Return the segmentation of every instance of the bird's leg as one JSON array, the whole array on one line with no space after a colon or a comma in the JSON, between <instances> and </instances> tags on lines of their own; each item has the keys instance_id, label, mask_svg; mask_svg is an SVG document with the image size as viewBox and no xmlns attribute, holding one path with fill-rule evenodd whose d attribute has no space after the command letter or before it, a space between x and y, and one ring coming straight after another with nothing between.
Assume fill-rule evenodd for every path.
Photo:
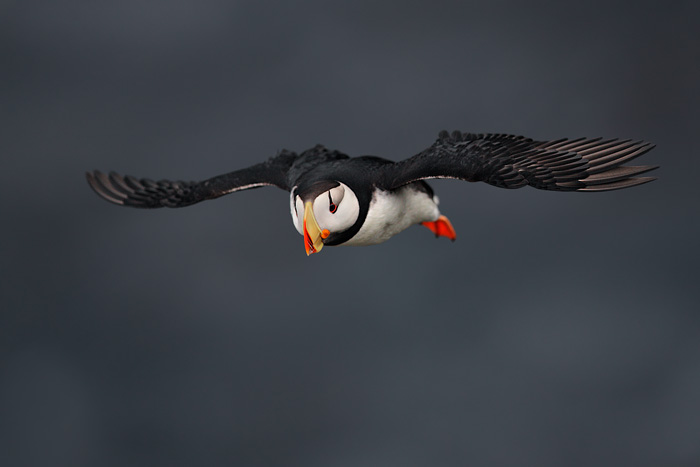
<instances>
[{"instance_id":1,"label":"bird's leg","mask_svg":"<svg viewBox=\"0 0 700 467\"><path fill-rule=\"evenodd\" d=\"M430 222L423 222L420 224L430 229L434 233L436 237L444 236L448 238L453 241L456 239L456 233L451 223L447 217L442 214L436 221Z\"/></svg>"}]
</instances>

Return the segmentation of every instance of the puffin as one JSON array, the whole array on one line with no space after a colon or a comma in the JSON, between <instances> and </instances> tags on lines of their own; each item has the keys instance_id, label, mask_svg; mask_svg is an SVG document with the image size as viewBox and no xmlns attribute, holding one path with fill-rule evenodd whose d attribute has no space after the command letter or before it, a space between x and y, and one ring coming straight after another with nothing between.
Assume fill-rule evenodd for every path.
<instances>
[{"instance_id":1,"label":"puffin","mask_svg":"<svg viewBox=\"0 0 700 467\"><path fill-rule=\"evenodd\" d=\"M274 186L289 192L291 218L296 229L303 237L307 256L321 251L324 246L362 246L380 244L413 225L422 225L432 231L435 236L456 240L456 232L448 218L439 212L438 199L426 179L453 179L474 182L484 182L500 188L514 189L527 186L552 191L596 192L623 189L647 183L656 178L638 176L659 167L647 165L622 165L654 149L654 144L643 141L595 138L562 139L543 141L506 134L480 134L442 131L431 146L411 157L397 162L374 156L352 157L319 144L298 154L285 149L264 162L201 181L154 180L98 171L86 172L87 183L100 197L114 204L139 208L183 207L239 191L266 186Z\"/></svg>"}]
</instances>

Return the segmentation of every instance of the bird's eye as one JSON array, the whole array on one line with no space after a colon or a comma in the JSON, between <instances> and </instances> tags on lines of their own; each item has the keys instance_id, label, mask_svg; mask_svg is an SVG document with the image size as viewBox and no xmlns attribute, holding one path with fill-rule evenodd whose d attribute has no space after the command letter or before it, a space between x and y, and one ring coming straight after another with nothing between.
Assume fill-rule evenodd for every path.
<instances>
[{"instance_id":1,"label":"bird's eye","mask_svg":"<svg viewBox=\"0 0 700 467\"><path fill-rule=\"evenodd\" d=\"M333 201L331 193L331 191L328 192L329 204L329 212L333 214L337 211L337 206Z\"/></svg>"},{"instance_id":2,"label":"bird's eye","mask_svg":"<svg viewBox=\"0 0 700 467\"><path fill-rule=\"evenodd\" d=\"M344 195L344 188L340 185L328 191L329 208L329 212L333 214L337 211L338 207L342 200Z\"/></svg>"}]
</instances>

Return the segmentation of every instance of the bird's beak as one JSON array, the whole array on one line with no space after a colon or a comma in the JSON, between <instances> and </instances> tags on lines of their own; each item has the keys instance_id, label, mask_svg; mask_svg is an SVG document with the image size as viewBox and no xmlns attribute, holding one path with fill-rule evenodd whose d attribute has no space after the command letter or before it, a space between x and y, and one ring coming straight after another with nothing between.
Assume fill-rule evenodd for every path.
<instances>
[{"instance_id":1,"label":"bird's beak","mask_svg":"<svg viewBox=\"0 0 700 467\"><path fill-rule=\"evenodd\" d=\"M322 231L315 218L312 206L312 202L306 202L305 207L303 221L303 232L306 252L307 256L313 253L321 252L320 251L324 245L322 239L328 236L328 230L324 230Z\"/></svg>"}]
</instances>

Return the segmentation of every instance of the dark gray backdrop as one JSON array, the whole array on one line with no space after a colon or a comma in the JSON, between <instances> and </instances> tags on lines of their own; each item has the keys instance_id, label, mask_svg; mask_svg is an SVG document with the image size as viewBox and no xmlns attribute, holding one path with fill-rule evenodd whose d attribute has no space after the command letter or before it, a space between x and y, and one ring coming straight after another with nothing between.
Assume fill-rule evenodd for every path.
<instances>
[{"instance_id":1,"label":"dark gray backdrop","mask_svg":"<svg viewBox=\"0 0 700 467\"><path fill-rule=\"evenodd\" d=\"M191 0L71 2L0 1L1 181L0 465L215 465L388 466L539 465L697 465L700 460L700 295L696 289L700 238L697 140L700 63L697 2L620 3L504 2L247 2ZM180 210L143 211L114 207L95 197L84 181L84 170L99 168L155 178L200 179L256 163L284 148L300 151L319 142L354 155L373 154L399 160L431 144L440 129L524 134L539 139L590 136L648 139L659 146L641 162L662 165L655 183L625 191L600 194L559 194L527 189L512 191L453 181L432 183L460 237L453 245L416 226L379 247L328 248L308 259L290 220L286 193L273 188L249 191Z\"/></svg>"}]
</instances>

